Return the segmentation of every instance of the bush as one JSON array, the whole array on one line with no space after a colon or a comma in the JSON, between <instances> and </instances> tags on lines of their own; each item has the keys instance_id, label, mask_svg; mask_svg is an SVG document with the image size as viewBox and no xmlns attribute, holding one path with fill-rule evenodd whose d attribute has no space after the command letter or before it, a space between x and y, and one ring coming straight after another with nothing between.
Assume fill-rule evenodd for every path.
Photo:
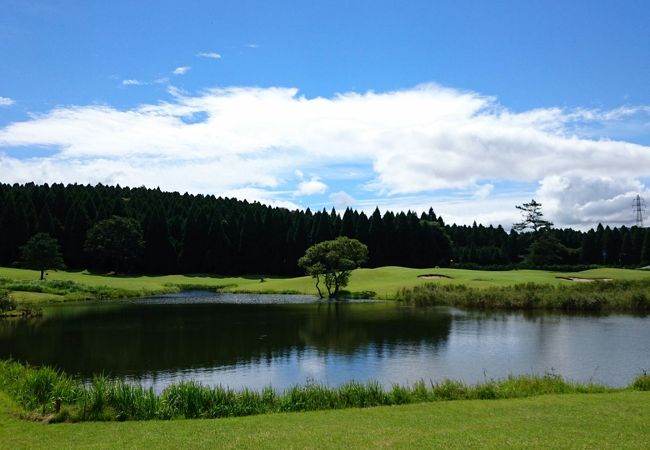
<instances>
[{"instance_id":1,"label":"bush","mask_svg":"<svg viewBox=\"0 0 650 450\"><path fill-rule=\"evenodd\" d=\"M16 309L17 305L16 301L10 297L8 291L4 290L0 290L0 313L12 311Z\"/></svg>"},{"instance_id":2,"label":"bush","mask_svg":"<svg viewBox=\"0 0 650 450\"><path fill-rule=\"evenodd\" d=\"M636 378L632 384L632 388L635 390L642 391L650 391L650 374L648 374L644 372L644 374Z\"/></svg>"}]
</instances>

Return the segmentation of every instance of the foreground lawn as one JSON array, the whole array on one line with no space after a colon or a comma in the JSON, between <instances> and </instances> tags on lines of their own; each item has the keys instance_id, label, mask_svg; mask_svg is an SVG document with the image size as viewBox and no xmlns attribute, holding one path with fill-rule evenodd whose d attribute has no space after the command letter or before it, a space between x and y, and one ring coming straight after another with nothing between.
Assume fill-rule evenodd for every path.
<instances>
[{"instance_id":1,"label":"foreground lawn","mask_svg":"<svg viewBox=\"0 0 650 450\"><path fill-rule=\"evenodd\" d=\"M650 436L650 392L628 392L619 393L550 395L524 399L459 401L400 406L299 413L276 414L227 419L63 424L51 425L18 419L18 409L6 395L0 392L0 448L14 449L55 448L321 448L395 447L426 448L436 447L455 448L647 448Z\"/></svg>"},{"instance_id":2,"label":"foreground lawn","mask_svg":"<svg viewBox=\"0 0 650 450\"><path fill-rule=\"evenodd\" d=\"M413 286L433 281L444 284L464 284L471 287L506 286L528 282L558 284L574 283L557 277L572 277L596 279L637 280L650 278L650 271L622 269L595 269L574 273L559 273L537 270L487 271L452 269L413 269L401 267L388 266L374 269L358 269L353 272L350 283L347 289L353 292L372 291L376 293L378 298L392 298L400 288ZM112 276L96 275L85 272L75 272L60 271L49 273L47 280L72 281L89 286L106 286L110 288L131 290L136 295L154 292L167 292L174 290L174 286L189 287L222 288L226 291L238 292L245 291L264 293L272 293L291 292L309 294L316 294L313 281L310 277L282 278L268 278L262 283L259 276L241 277L229 277L202 275L130 276ZM0 268L0 278L29 281L38 280L40 274L36 271L10 268ZM35 295L16 290L13 295L16 300L34 302L55 300L57 296ZM417 277L429 274L441 275L448 278L429 280Z\"/></svg>"}]
</instances>

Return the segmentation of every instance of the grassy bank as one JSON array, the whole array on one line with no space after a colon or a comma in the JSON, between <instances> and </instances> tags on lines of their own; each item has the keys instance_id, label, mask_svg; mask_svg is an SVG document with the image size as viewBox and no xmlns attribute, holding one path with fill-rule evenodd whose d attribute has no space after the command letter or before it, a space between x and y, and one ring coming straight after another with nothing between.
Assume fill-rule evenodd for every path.
<instances>
[{"instance_id":1,"label":"grassy bank","mask_svg":"<svg viewBox=\"0 0 650 450\"><path fill-rule=\"evenodd\" d=\"M497 308L508 309L539 309L569 311L587 311L591 312L610 311L621 311L644 312L650 311L650 279L644 280L624 280L598 281L591 283L580 283L559 285L531 283L509 286L475 288L460 284L440 284L428 283L410 288L402 288L396 295L396 300L417 305L447 305L468 308L493 309Z\"/></svg>"},{"instance_id":2,"label":"grassy bank","mask_svg":"<svg viewBox=\"0 0 650 450\"><path fill-rule=\"evenodd\" d=\"M50 272L45 282L38 281L39 274L35 271L0 267L0 288L12 290L12 296L21 302L30 303L52 302L90 298L114 298L140 296L176 291L188 288L217 289L230 292L289 293L316 294L313 281L310 277L278 278L265 277L265 282L260 282L260 276L240 277L230 277L198 275L136 276L109 276L67 271ZM374 292L376 298L393 299L402 288L411 288L433 282L423 276L436 275L435 283L441 285L461 285L471 288L503 287L526 283L532 283L558 286L578 284L566 278L628 280L650 280L650 271L619 269L596 269L575 273L561 273L534 270L484 271L453 269L414 269L399 267L383 267L374 269L360 269L353 271L348 289L351 293Z\"/></svg>"},{"instance_id":3,"label":"grassy bank","mask_svg":"<svg viewBox=\"0 0 650 450\"><path fill-rule=\"evenodd\" d=\"M650 416L650 392L625 391L616 393L584 395L579 394L549 395L520 399L485 401L480 400L428 403L374 408L275 414L223 419L199 420L65 423L50 425L21 418L21 409L0 391L0 448L14 449L67 448L196 448L420 448L645 448L650 440L650 427L646 418Z\"/></svg>"},{"instance_id":4,"label":"grassy bank","mask_svg":"<svg viewBox=\"0 0 650 450\"><path fill-rule=\"evenodd\" d=\"M0 361L0 389L7 393L25 410L57 422L66 421L95 421L212 418L231 417L274 413L385 406L452 400L489 400L527 397L548 394L604 393L618 390L595 384L582 384L565 381L558 375L508 377L501 380L490 380L471 386L458 381L447 380L437 383L419 382L409 386L395 385L387 390L375 382L364 383L350 382L338 387L330 387L314 384L293 387L281 392L268 388L261 391L242 390L236 391L227 388L204 386L191 381L170 385L160 394L136 384L110 380L102 376L95 377L90 385L84 385L71 377L48 367L34 368L11 361ZM638 390L650 390L650 376L645 375L637 378L630 388ZM56 406L57 399L61 402L59 411Z\"/></svg>"}]
</instances>

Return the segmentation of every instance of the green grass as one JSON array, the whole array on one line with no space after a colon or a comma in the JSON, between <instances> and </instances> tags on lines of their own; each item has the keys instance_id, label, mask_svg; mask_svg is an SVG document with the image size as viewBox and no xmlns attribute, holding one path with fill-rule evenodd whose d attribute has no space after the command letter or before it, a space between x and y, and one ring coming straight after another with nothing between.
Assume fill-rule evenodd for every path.
<instances>
[{"instance_id":1,"label":"green grass","mask_svg":"<svg viewBox=\"0 0 650 450\"><path fill-rule=\"evenodd\" d=\"M491 381L470 387L452 380L433 386L394 387L388 391L375 387L370 394L356 383L341 388L297 387L279 395L267 390L260 392L211 390L192 383L183 383L162 394L167 407L176 406L181 414L167 417L201 417L202 395L220 393L221 399L210 399L213 407L226 405L228 394L238 410L220 410L221 415L244 415L256 413L255 404L278 404L284 412L268 409L263 415L196 420L159 420L115 422L126 419L136 410L156 410L155 395L152 391L97 377L91 386L85 388L66 375L48 368L35 369L10 361L1 361L0 366L0 448L308 448L429 447L478 448L526 447L563 448L643 448L650 440L650 385L647 374L640 375L627 389L611 389L600 386L569 383L554 375L542 377L513 377L497 382ZM59 419L72 418L68 404L86 391L86 408L94 422L47 424L45 419L51 418L51 402L55 397L64 399ZM387 399L392 399L392 406L375 406ZM331 404L343 400L345 404Z\"/></svg>"},{"instance_id":2,"label":"green grass","mask_svg":"<svg viewBox=\"0 0 650 450\"><path fill-rule=\"evenodd\" d=\"M406 386L395 385L387 389L375 382L361 383L352 381L336 387L313 384L291 387L283 391L277 391L269 387L258 392L246 389L237 391L219 386L205 386L192 381L169 385L160 395L137 384L129 384L119 380L111 380L104 376L96 376L90 385L85 385L67 375L49 367L36 368L11 361L0 361L0 389L8 393L27 411L43 415L50 414L50 421L91 421L211 418L242 416L273 413L369 407L456 400L520 398L546 394L589 393L615 392L616 389L596 384L569 383L553 373L542 376L513 376L499 380L487 380L472 386L453 380L426 383L422 381ZM646 376L642 375L630 387L637 390L646 390ZM55 411L55 402L58 398L63 405L60 411Z\"/></svg>"},{"instance_id":3,"label":"green grass","mask_svg":"<svg viewBox=\"0 0 650 450\"><path fill-rule=\"evenodd\" d=\"M0 448L12 449L69 448L95 449L100 448L211 448L428 448L647 448L650 437L650 392L628 392L583 395L579 394L551 395L522 399L483 401L458 401L360 409L274 414L224 419L132 422L67 423L52 425L20 419L20 409L4 393L0 392Z\"/></svg>"},{"instance_id":4,"label":"green grass","mask_svg":"<svg viewBox=\"0 0 650 450\"><path fill-rule=\"evenodd\" d=\"M117 297L128 295L138 296L172 291L189 287L214 289L221 288L225 291L236 292L287 293L315 294L314 282L310 277L283 278L266 277L264 283L260 282L258 276L244 277L198 276L180 275L154 276L106 276L80 272L57 271L49 273L48 280L73 282L85 286L88 290L78 294L55 291L48 294L61 297L45 296L34 296L29 290L13 289L13 297L22 302L33 302L85 298L93 298L93 289L104 289L104 293L113 290ZM601 268L575 273L560 273L532 270L494 271L482 271L455 269L415 269L388 266L374 269L359 269L354 271L347 289L352 292L372 291L377 298L389 299L394 298L399 289L421 285L431 280L419 279L417 275L436 274L451 277L434 281L439 284L462 284L469 287L483 288L488 287L509 286L525 283L533 283L559 285L576 284L556 277L576 277L600 279L631 280L650 279L650 272L638 270ZM38 286L39 273L34 271L10 268L0 268L0 278L19 281L27 281Z\"/></svg>"}]
</instances>

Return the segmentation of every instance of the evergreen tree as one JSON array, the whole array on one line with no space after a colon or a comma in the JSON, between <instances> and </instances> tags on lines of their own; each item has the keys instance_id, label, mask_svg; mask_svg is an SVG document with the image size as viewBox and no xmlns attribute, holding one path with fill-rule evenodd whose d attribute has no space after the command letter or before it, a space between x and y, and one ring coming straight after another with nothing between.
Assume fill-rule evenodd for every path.
<instances>
[{"instance_id":1,"label":"evergreen tree","mask_svg":"<svg viewBox=\"0 0 650 450\"><path fill-rule=\"evenodd\" d=\"M167 274L175 272L177 256L170 237L166 219L160 207L156 205L146 217L143 229L143 238L145 243L144 254L144 268L149 273L158 273Z\"/></svg>"},{"instance_id":2,"label":"evergreen tree","mask_svg":"<svg viewBox=\"0 0 650 450\"><path fill-rule=\"evenodd\" d=\"M84 243L86 239L88 230L91 225L90 220L83 205L79 203L75 203L67 212L64 226L63 239L63 255L67 266L71 268L80 269L84 267L85 260Z\"/></svg>"},{"instance_id":3,"label":"evergreen tree","mask_svg":"<svg viewBox=\"0 0 650 450\"><path fill-rule=\"evenodd\" d=\"M642 266L646 266L650 265L650 229L645 232L645 238L644 238L641 250L640 262Z\"/></svg>"},{"instance_id":4,"label":"evergreen tree","mask_svg":"<svg viewBox=\"0 0 650 450\"><path fill-rule=\"evenodd\" d=\"M184 273L199 273L205 271L206 259L206 244L208 241L208 225L205 211L201 208L195 206L189 213L185 227L180 258L180 267Z\"/></svg>"},{"instance_id":5,"label":"evergreen tree","mask_svg":"<svg viewBox=\"0 0 650 450\"><path fill-rule=\"evenodd\" d=\"M540 266L558 264L562 263L569 251L553 234L547 231L540 234L538 238L531 244L526 260L536 266Z\"/></svg>"},{"instance_id":6,"label":"evergreen tree","mask_svg":"<svg viewBox=\"0 0 650 450\"><path fill-rule=\"evenodd\" d=\"M634 252L632 247L633 247L632 237L630 232L626 232L623 234L620 252L620 256L621 264L625 265L629 265L633 264L632 257Z\"/></svg>"},{"instance_id":7,"label":"evergreen tree","mask_svg":"<svg viewBox=\"0 0 650 450\"><path fill-rule=\"evenodd\" d=\"M580 253L581 257L581 261L585 264L594 264L598 263L601 257L596 234L595 230L589 230L583 237Z\"/></svg>"},{"instance_id":8,"label":"evergreen tree","mask_svg":"<svg viewBox=\"0 0 650 450\"><path fill-rule=\"evenodd\" d=\"M352 238L356 237L355 236L353 211L350 208L346 208L343 216L339 233L340 236L344 236Z\"/></svg>"},{"instance_id":9,"label":"evergreen tree","mask_svg":"<svg viewBox=\"0 0 650 450\"><path fill-rule=\"evenodd\" d=\"M367 242L369 250L369 267L378 267L384 265L385 259L385 250L386 252L385 244L386 238L383 220L380 212L377 207L371 216L368 231L368 240Z\"/></svg>"},{"instance_id":10,"label":"evergreen tree","mask_svg":"<svg viewBox=\"0 0 650 450\"><path fill-rule=\"evenodd\" d=\"M537 202L533 198L531 202L516 206L522 213L522 221L513 225L513 227L518 231L522 231L529 229L536 233L543 229L548 229L553 226L552 222L543 219L543 214L541 210L542 204Z\"/></svg>"},{"instance_id":11,"label":"evergreen tree","mask_svg":"<svg viewBox=\"0 0 650 450\"><path fill-rule=\"evenodd\" d=\"M146 246L142 257L132 268L141 271L160 273L182 272L257 273L292 275L299 273L296 261L315 240L329 240L339 235L357 239L370 246L371 259L370 266L397 265L412 267L427 267L448 262L447 256L458 262L485 265L517 263L535 239L535 233L519 233L514 229L508 234L502 227L446 224L431 208L420 216L410 211L405 213L384 212L383 217L377 209L370 219L363 213L347 208L341 217L336 211L294 211L209 195L192 195L153 189L98 185L9 185L0 183L0 264L9 265L19 260L21 247L35 232L44 231L61 241L65 264L77 270L87 266L87 256L82 249L88 230L99 222L114 215L129 217L142 223ZM639 265L646 232L639 228L612 228L599 225L597 229L586 232L568 229L552 230L552 236L569 249L580 247L580 253L568 252L560 262L568 264L583 263L602 264L604 250L607 264ZM90 266L99 267L92 259Z\"/></svg>"},{"instance_id":12,"label":"evergreen tree","mask_svg":"<svg viewBox=\"0 0 650 450\"><path fill-rule=\"evenodd\" d=\"M54 220L51 215L50 210L47 204L44 204L40 212L38 219L38 224L37 231L47 234L51 236L57 236L59 233L59 229L56 225Z\"/></svg>"}]
</instances>

